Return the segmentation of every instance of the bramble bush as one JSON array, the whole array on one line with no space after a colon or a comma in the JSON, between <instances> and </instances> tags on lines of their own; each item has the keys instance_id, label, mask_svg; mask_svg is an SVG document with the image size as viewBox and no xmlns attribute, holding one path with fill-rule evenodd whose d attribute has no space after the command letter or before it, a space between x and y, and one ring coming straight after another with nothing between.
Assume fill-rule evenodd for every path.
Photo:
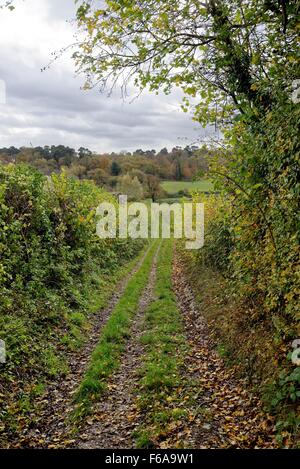
<instances>
[{"instance_id":1,"label":"bramble bush","mask_svg":"<svg viewBox=\"0 0 300 469\"><path fill-rule=\"evenodd\" d=\"M135 253L136 245L127 241L101 240L96 237L96 209L100 202L107 201L114 202L113 197L92 183L69 178L64 173L46 178L30 167L9 165L11 166L0 168L0 219L1 228L0 237L1 268L0 287L2 291L0 302L0 308L16 310L16 297L28 293L32 298L42 297L46 291L63 292L83 275L90 262L96 262L105 269L112 268L125 259L131 258Z\"/></svg>"},{"instance_id":2,"label":"bramble bush","mask_svg":"<svg viewBox=\"0 0 300 469\"><path fill-rule=\"evenodd\" d=\"M202 194L204 193L192 192L192 198L194 203L204 203L205 211L205 243L202 249L197 254L197 258L199 263L207 264L222 273L224 277L230 276L230 269L229 256L233 247L232 237L229 224L230 202L223 196L214 194L208 195Z\"/></svg>"},{"instance_id":3,"label":"bramble bush","mask_svg":"<svg viewBox=\"0 0 300 469\"><path fill-rule=\"evenodd\" d=\"M0 303L0 313L11 313L15 315L22 312L26 299L31 301L32 313L41 314L34 306L39 304L33 300L49 299L53 295L57 294L70 302L70 296L75 287L91 268L95 264L105 272L115 269L120 263L133 257L140 245L126 240L100 240L96 234L96 209L100 202L107 201L114 203L114 198L91 182L80 181L67 177L64 173L46 178L31 167L10 165L0 168L0 283L1 292Z\"/></svg>"}]
</instances>

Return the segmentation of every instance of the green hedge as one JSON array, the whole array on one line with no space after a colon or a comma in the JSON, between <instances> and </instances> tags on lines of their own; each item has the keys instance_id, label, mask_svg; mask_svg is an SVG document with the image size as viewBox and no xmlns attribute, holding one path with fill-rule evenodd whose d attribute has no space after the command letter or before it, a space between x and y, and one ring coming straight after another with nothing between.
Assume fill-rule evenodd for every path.
<instances>
[{"instance_id":1,"label":"green hedge","mask_svg":"<svg viewBox=\"0 0 300 469\"><path fill-rule=\"evenodd\" d=\"M58 291L63 295L67 295L68 286L71 288L81 275L85 275L87 266L96 261L104 270L114 269L123 260L133 258L137 244L129 241L111 240L101 240L96 237L96 208L101 201L114 201L111 196L90 182L80 182L63 174L56 175L46 178L30 167L9 165L0 169L0 311L17 311L18 305L17 297L28 294L31 299L46 296L49 291Z\"/></svg>"}]
</instances>

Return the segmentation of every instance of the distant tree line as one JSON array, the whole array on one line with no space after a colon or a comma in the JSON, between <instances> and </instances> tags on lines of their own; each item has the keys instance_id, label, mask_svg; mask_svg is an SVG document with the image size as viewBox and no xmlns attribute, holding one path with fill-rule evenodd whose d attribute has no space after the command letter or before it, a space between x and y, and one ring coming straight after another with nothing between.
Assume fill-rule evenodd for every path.
<instances>
[{"instance_id":1,"label":"distant tree line","mask_svg":"<svg viewBox=\"0 0 300 469\"><path fill-rule=\"evenodd\" d=\"M81 147L77 150L63 145L51 146L23 147L19 148L13 147L0 149L0 162L5 164L12 163L27 163L46 175L57 174L63 170L69 175L82 180L93 180L98 186L102 186L116 192L121 192L123 186L128 187L132 185L134 194L144 192L154 200L159 194L158 188L160 180L192 180L199 172L204 173L208 170L208 161L213 152L205 146L199 148L198 146L174 147L170 152L166 147L159 151L138 149L133 152L108 153L100 154L93 152L87 148Z\"/></svg>"}]
</instances>

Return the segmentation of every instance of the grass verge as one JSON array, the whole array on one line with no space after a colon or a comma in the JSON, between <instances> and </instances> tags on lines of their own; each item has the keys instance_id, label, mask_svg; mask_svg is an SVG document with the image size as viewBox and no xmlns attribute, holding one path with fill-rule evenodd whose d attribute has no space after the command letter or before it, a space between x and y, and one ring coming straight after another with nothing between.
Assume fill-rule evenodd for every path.
<instances>
[{"instance_id":1,"label":"grass verge","mask_svg":"<svg viewBox=\"0 0 300 469\"><path fill-rule=\"evenodd\" d=\"M70 311L66 316L67 326L66 334L62 337L61 342L71 350L76 350L84 345L87 340L93 318L101 310L106 307L118 283L129 274L140 261L149 247L148 242L133 259L105 272L104 273L100 266L93 265L89 272L85 274L85 282L80 286L81 296L81 302L84 306L84 312Z\"/></svg>"},{"instance_id":2,"label":"grass verge","mask_svg":"<svg viewBox=\"0 0 300 469\"><path fill-rule=\"evenodd\" d=\"M152 265L154 255L158 246L157 240L151 245L147 254L140 268L130 280L120 300L114 309L108 321L102 331L99 342L92 355L89 366L75 396L75 409L72 416L75 421L78 421L90 412L92 404L102 394L106 387L106 380L119 365L119 359L130 333L130 327L131 321L138 307L139 300L143 290L146 286Z\"/></svg>"}]
</instances>

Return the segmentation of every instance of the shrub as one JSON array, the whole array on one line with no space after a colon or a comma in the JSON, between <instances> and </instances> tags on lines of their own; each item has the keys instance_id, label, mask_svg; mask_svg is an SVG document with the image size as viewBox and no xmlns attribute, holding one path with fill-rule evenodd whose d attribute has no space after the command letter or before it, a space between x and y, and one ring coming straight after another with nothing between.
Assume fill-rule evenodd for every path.
<instances>
[{"instance_id":1,"label":"shrub","mask_svg":"<svg viewBox=\"0 0 300 469\"><path fill-rule=\"evenodd\" d=\"M130 240L102 240L96 236L96 209L100 202L107 201L114 203L114 198L91 182L77 180L67 177L64 173L46 178L36 170L26 165L9 165L4 167L0 166L0 338L6 340L8 359L5 369L14 374L14 369L22 370L25 384L27 372L33 376L49 363L48 375L54 376L60 369L56 364L59 360L49 345L57 340L57 329L61 328L62 343L82 343L81 328L86 327L85 318L87 299L92 290L91 283L100 289L107 279L121 264L135 256L142 246L141 242L134 242ZM66 328L70 330L70 337L64 335Z\"/></svg>"}]
</instances>

